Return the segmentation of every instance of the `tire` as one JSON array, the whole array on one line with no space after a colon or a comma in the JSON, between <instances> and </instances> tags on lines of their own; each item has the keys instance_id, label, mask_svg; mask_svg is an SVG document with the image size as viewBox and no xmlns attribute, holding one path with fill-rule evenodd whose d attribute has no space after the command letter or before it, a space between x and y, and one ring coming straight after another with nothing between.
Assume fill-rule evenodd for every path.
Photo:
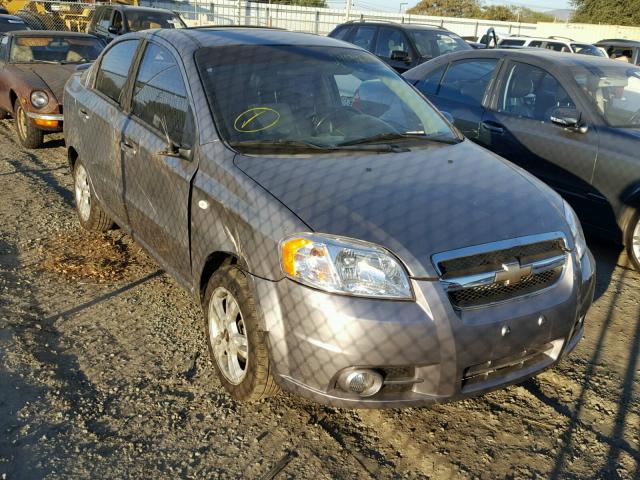
<instances>
[{"instance_id":1,"label":"tire","mask_svg":"<svg viewBox=\"0 0 640 480\"><path fill-rule=\"evenodd\" d=\"M74 195L76 206L76 211L80 225L87 230L97 232L104 232L112 228L113 222L101 208L94 194L88 174L80 160L77 160L74 165L73 173L74 183Z\"/></svg>"},{"instance_id":2,"label":"tire","mask_svg":"<svg viewBox=\"0 0 640 480\"><path fill-rule=\"evenodd\" d=\"M39 148L42 146L44 137L44 132L36 127L27 116L25 111L21 104L19 99L16 99L14 106L14 114L13 114L17 135L20 142L24 147L31 149Z\"/></svg>"},{"instance_id":3,"label":"tire","mask_svg":"<svg viewBox=\"0 0 640 480\"><path fill-rule=\"evenodd\" d=\"M625 243L629 260L635 270L640 272L640 211L636 211L631 218L625 234Z\"/></svg>"},{"instance_id":4,"label":"tire","mask_svg":"<svg viewBox=\"0 0 640 480\"><path fill-rule=\"evenodd\" d=\"M234 400L248 402L260 400L277 394L279 390L273 379L268 348L264 332L260 329L253 297L245 273L234 266L229 265L222 267L213 274L208 282L203 301L203 306L207 344L219 379L225 389ZM232 307L235 302L237 309ZM237 310L235 316L231 313Z\"/></svg>"}]
</instances>

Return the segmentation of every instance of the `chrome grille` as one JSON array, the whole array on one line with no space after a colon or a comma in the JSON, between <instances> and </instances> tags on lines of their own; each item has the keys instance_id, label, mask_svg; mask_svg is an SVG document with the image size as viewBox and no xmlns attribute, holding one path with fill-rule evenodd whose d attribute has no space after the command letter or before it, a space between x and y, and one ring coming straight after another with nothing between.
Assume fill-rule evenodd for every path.
<instances>
[{"instance_id":1,"label":"chrome grille","mask_svg":"<svg viewBox=\"0 0 640 480\"><path fill-rule=\"evenodd\" d=\"M566 243L561 233L520 238L507 241L467 248L435 255L433 260L443 285L453 306L460 309L477 307L502 302L541 291L555 284L561 277L566 263L567 255Z\"/></svg>"}]
</instances>

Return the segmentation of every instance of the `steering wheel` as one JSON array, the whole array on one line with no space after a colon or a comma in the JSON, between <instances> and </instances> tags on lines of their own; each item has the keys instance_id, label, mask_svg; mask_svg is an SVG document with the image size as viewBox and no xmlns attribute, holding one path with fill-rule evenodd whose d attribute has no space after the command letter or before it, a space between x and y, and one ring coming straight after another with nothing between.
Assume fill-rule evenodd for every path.
<instances>
[{"instance_id":1,"label":"steering wheel","mask_svg":"<svg viewBox=\"0 0 640 480\"><path fill-rule=\"evenodd\" d=\"M313 127L315 132L318 132L326 123L331 121L339 113L361 114L358 110L351 106L342 106L334 108L322 116L314 123Z\"/></svg>"}]
</instances>

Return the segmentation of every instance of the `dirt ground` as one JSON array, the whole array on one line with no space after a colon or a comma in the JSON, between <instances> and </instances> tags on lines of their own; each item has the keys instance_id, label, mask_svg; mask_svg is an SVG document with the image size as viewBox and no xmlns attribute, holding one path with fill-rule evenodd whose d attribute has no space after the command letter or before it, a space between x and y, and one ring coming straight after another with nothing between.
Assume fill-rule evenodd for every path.
<instances>
[{"instance_id":1,"label":"dirt ground","mask_svg":"<svg viewBox=\"0 0 640 480\"><path fill-rule=\"evenodd\" d=\"M323 407L287 394L256 404L239 406L227 397L216 379L205 348L199 305L119 230L96 236L81 232L76 221L62 138L49 139L44 149L26 152L16 144L10 121L0 121L0 479L61 478L405 478L640 478L640 413L638 376L640 340L640 275L626 268L613 246L590 242L598 263L597 299L586 321L586 335L574 353L557 367L524 384L462 402L419 409L372 411L352 411Z\"/></svg>"}]
</instances>

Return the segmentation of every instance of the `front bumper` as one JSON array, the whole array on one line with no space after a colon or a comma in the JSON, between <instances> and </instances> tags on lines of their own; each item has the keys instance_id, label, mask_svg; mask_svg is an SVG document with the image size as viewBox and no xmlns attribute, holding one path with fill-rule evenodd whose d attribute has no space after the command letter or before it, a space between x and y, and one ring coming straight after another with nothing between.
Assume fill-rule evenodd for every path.
<instances>
[{"instance_id":1,"label":"front bumper","mask_svg":"<svg viewBox=\"0 0 640 480\"><path fill-rule=\"evenodd\" d=\"M541 293L478 309L460 311L454 309L439 282L412 280L416 301L396 301L367 299L328 294L305 287L287 279L275 282L254 278L259 312L268 338L276 382L283 388L319 402L336 406L356 408L389 408L417 406L469 397L524 380L552 366L576 347L582 335L584 317L593 299L595 267L590 251L580 263L570 262L561 279L554 287ZM353 367L370 368L382 373L389 382L380 392L369 398L341 390L337 383L338 374ZM491 373L490 365L500 365Z\"/></svg>"},{"instance_id":2,"label":"front bumper","mask_svg":"<svg viewBox=\"0 0 640 480\"><path fill-rule=\"evenodd\" d=\"M25 111L27 116L34 124L39 129L53 132L62 131L63 127L63 114L58 114L48 113L48 114Z\"/></svg>"}]
</instances>

